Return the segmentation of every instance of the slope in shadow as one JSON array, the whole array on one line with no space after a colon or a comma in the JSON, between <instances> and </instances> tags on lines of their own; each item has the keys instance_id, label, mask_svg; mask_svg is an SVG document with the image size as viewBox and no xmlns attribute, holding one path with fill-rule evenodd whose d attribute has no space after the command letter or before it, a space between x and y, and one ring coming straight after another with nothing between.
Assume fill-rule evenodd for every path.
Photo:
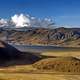
<instances>
[{"instance_id":1,"label":"slope in shadow","mask_svg":"<svg viewBox=\"0 0 80 80\"><path fill-rule=\"evenodd\" d=\"M35 55L31 53L25 52L27 53L21 52L12 46L2 41L0 41L0 66L5 66L3 67L7 66L16 65L31 64L35 62L35 61L40 60L39 56Z\"/></svg>"}]
</instances>

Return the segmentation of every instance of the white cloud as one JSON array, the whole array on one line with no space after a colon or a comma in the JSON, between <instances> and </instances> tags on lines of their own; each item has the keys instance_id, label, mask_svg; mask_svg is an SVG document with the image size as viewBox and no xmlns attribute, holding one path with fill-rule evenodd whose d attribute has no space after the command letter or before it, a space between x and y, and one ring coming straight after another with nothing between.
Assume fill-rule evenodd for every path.
<instances>
[{"instance_id":1,"label":"white cloud","mask_svg":"<svg viewBox=\"0 0 80 80\"><path fill-rule=\"evenodd\" d=\"M0 27L7 27L12 28L12 27L16 28L25 27L31 27L29 26L34 27L53 27L52 23L53 23L52 19L48 18L44 18L42 19L34 17L29 15L19 14L15 14L15 15L10 17L10 19L6 19L8 20L1 18L0 21Z\"/></svg>"},{"instance_id":2,"label":"white cloud","mask_svg":"<svg viewBox=\"0 0 80 80\"><path fill-rule=\"evenodd\" d=\"M23 14L18 15L16 13L15 15L11 17L12 22L17 26L15 27L19 27L30 26L30 20L28 16L24 16Z\"/></svg>"},{"instance_id":3,"label":"white cloud","mask_svg":"<svg viewBox=\"0 0 80 80\"><path fill-rule=\"evenodd\" d=\"M7 20L2 18L1 20L0 18L0 27L7 26L8 25Z\"/></svg>"}]
</instances>

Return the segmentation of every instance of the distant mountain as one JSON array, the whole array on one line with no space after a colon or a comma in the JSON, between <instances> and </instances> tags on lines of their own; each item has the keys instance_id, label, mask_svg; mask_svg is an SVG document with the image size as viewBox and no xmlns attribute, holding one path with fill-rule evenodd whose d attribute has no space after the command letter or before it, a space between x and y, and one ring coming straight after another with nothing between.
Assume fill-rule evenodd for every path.
<instances>
[{"instance_id":1,"label":"distant mountain","mask_svg":"<svg viewBox=\"0 0 80 80\"><path fill-rule=\"evenodd\" d=\"M11 29L7 28L5 29L1 28L0 33L0 39L5 41L5 40L9 42L9 43L18 44L22 44L37 45L53 45L58 46L73 47L80 47L80 28L66 28L62 27L53 29L49 28L45 28L37 27L39 28L35 27L26 27L22 28L15 28Z\"/></svg>"}]
</instances>

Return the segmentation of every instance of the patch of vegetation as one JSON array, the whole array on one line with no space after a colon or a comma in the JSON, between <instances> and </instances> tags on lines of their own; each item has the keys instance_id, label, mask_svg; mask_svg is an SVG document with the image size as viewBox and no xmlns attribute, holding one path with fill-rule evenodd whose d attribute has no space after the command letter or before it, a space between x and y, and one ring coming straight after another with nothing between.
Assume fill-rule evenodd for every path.
<instances>
[{"instance_id":1,"label":"patch of vegetation","mask_svg":"<svg viewBox=\"0 0 80 80\"><path fill-rule=\"evenodd\" d=\"M52 58L44 59L39 61L34 64L33 63L33 67L37 68L39 70L48 70L62 72L80 72L80 60L76 58L72 57L58 57L56 58Z\"/></svg>"}]
</instances>

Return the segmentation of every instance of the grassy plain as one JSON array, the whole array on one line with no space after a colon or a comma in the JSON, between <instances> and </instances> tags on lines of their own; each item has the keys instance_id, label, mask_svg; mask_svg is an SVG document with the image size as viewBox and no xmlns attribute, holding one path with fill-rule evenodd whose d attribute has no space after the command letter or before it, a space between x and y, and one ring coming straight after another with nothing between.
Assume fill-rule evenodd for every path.
<instances>
[{"instance_id":1,"label":"grassy plain","mask_svg":"<svg viewBox=\"0 0 80 80\"><path fill-rule=\"evenodd\" d=\"M21 74L17 73L13 74L15 73L11 74L12 73L3 74L5 73L0 73L0 80L80 80L80 75L63 75L49 74L29 74L23 73L25 74L19 73Z\"/></svg>"},{"instance_id":2,"label":"grassy plain","mask_svg":"<svg viewBox=\"0 0 80 80\"><path fill-rule=\"evenodd\" d=\"M80 74L76 73L74 75L71 71L71 73L65 72L57 73L59 72L54 72L50 70L51 71L47 70L48 71L41 70L43 71L39 70L37 70L34 66L33 68L33 64L29 65L18 65L6 67L1 67L0 70L0 80L80 80ZM59 61L57 60L61 61L59 60L63 61L67 61L67 59L75 61L73 62L77 61L72 59L74 58L70 58L70 57L75 57L80 58L80 51L67 51L63 50L65 51L49 51L41 53L41 55L46 56L51 56L55 57L53 56L62 57L64 58L59 59L61 58L58 58L54 60L51 58L52 59L49 58L41 60L42 61L45 63L46 66L46 62L50 61L53 62L55 61L56 63L56 60ZM34 63L36 64L40 62L41 61ZM65 57L69 57L69 58L66 58L65 60Z\"/></svg>"},{"instance_id":3,"label":"grassy plain","mask_svg":"<svg viewBox=\"0 0 80 80\"><path fill-rule=\"evenodd\" d=\"M48 56L58 56L67 57L71 57L69 56L80 58L80 50L57 50L59 51L56 50L54 51L49 51L41 53L41 55Z\"/></svg>"}]
</instances>

